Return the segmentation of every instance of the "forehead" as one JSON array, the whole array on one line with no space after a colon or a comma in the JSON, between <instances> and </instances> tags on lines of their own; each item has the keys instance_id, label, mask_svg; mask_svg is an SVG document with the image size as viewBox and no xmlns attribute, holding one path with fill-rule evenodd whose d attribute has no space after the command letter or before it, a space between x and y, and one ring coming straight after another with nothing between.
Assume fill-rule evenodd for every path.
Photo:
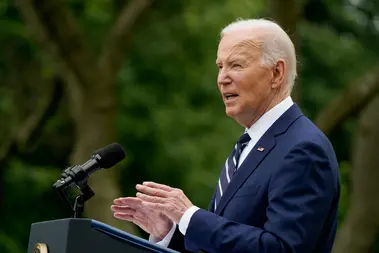
<instances>
[{"instance_id":1,"label":"forehead","mask_svg":"<svg viewBox=\"0 0 379 253\"><path fill-rule=\"evenodd\" d=\"M260 54L262 46L262 42L261 42L255 37L251 35L247 35L245 30L245 32L236 32L225 34L222 38L219 44L217 54L217 59L223 61L228 59L233 56L246 57L254 57Z\"/></svg>"}]
</instances>

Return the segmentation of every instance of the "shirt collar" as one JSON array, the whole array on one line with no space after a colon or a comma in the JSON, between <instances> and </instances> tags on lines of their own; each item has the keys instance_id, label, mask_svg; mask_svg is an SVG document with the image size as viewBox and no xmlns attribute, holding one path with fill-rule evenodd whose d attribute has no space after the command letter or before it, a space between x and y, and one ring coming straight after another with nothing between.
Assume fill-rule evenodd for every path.
<instances>
[{"instance_id":1,"label":"shirt collar","mask_svg":"<svg viewBox=\"0 0 379 253\"><path fill-rule=\"evenodd\" d=\"M247 132L252 140L255 139L260 139L263 135L279 117L283 114L294 104L292 99L289 95L288 97L275 106L259 118L251 127L246 129L245 132Z\"/></svg>"}]
</instances>

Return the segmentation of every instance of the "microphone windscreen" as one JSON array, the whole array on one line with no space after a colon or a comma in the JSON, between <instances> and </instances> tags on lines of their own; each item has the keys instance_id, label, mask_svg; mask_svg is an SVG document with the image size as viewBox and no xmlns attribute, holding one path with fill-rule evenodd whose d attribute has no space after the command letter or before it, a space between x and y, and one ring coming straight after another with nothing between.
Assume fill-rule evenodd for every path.
<instances>
[{"instance_id":1,"label":"microphone windscreen","mask_svg":"<svg viewBox=\"0 0 379 253\"><path fill-rule=\"evenodd\" d=\"M117 143L113 143L95 152L95 154L97 154L102 158L98 160L98 162L101 167L102 168L106 169L111 167L115 165L125 158L125 152L121 145Z\"/></svg>"}]
</instances>

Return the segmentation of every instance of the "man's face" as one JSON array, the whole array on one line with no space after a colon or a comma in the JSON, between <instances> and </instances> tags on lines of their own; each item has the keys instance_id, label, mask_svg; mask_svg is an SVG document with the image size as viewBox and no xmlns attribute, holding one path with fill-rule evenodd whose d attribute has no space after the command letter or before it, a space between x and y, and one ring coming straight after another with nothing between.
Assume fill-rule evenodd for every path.
<instances>
[{"instance_id":1,"label":"man's face","mask_svg":"<svg viewBox=\"0 0 379 253\"><path fill-rule=\"evenodd\" d=\"M234 32L225 35L221 40L219 44L216 63L219 69L218 78L218 88L222 96L226 109L226 114L234 119L242 125L249 127L267 108L271 102L273 90L271 89L272 69L262 66L261 59L261 43L247 36L245 32Z\"/></svg>"}]
</instances>

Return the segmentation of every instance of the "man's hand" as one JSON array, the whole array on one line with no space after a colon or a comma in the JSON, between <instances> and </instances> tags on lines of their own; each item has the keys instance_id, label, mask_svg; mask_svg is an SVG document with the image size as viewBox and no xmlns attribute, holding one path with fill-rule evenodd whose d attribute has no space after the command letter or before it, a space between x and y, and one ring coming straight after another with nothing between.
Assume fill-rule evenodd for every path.
<instances>
[{"instance_id":1,"label":"man's hand","mask_svg":"<svg viewBox=\"0 0 379 253\"><path fill-rule=\"evenodd\" d=\"M193 206L191 202L185 195L182 190L170 187L165 185L159 184L152 182L144 182L143 185L137 185L137 190L140 191L136 196L141 200L143 200L142 205L149 209L157 210L157 211L161 212L168 217L177 224L179 223L183 215L189 208Z\"/></svg>"},{"instance_id":2,"label":"man's hand","mask_svg":"<svg viewBox=\"0 0 379 253\"><path fill-rule=\"evenodd\" d=\"M142 200L138 198L132 197L127 197L125 198L119 198L114 200L114 205L111 206L111 209L115 212L113 217L123 220L131 221L148 233L161 240L168 234L171 229L173 225L173 221L161 212L142 205Z\"/></svg>"}]
</instances>

